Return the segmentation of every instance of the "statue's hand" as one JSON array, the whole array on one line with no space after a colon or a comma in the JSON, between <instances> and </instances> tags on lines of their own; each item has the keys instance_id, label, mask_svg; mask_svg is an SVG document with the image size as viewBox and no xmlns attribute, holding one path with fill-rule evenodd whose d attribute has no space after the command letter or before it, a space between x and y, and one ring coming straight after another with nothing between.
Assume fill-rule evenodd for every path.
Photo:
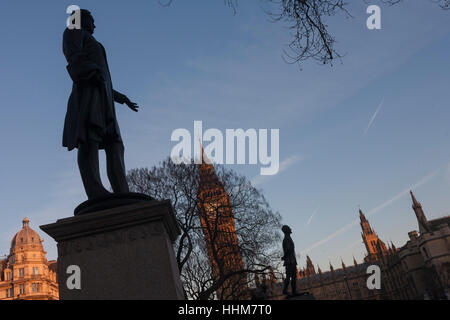
<instances>
[{"instance_id":1,"label":"statue's hand","mask_svg":"<svg viewBox=\"0 0 450 320\"><path fill-rule=\"evenodd\" d=\"M137 103L130 101L128 97L125 97L125 104L132 110L136 112L138 112L139 106L138 107Z\"/></svg>"}]
</instances>

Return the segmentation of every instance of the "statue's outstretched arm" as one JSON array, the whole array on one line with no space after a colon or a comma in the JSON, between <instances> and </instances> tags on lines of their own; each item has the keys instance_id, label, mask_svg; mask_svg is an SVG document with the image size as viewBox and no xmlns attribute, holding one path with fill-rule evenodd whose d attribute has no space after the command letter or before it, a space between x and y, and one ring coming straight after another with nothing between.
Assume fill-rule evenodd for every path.
<instances>
[{"instance_id":1,"label":"statue's outstretched arm","mask_svg":"<svg viewBox=\"0 0 450 320\"><path fill-rule=\"evenodd\" d=\"M113 90L113 93L114 101L118 103L123 104L126 102L127 97L123 94L115 90Z\"/></svg>"},{"instance_id":2,"label":"statue's outstretched arm","mask_svg":"<svg viewBox=\"0 0 450 320\"><path fill-rule=\"evenodd\" d=\"M132 110L136 112L138 112L139 106L135 103L129 100L129 98L125 95L115 90L113 90L113 93L114 101L121 104L127 104L128 107Z\"/></svg>"}]
</instances>

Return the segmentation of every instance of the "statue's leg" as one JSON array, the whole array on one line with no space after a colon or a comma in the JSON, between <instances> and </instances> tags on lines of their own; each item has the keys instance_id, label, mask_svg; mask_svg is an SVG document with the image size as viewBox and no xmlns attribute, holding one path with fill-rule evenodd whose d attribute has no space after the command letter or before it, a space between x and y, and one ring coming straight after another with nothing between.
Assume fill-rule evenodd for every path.
<instances>
[{"instance_id":1,"label":"statue's leg","mask_svg":"<svg viewBox=\"0 0 450 320\"><path fill-rule=\"evenodd\" d=\"M283 294L288 294L288 288L290 280L290 274L287 267L286 268L286 277L284 281L283 290Z\"/></svg>"},{"instance_id":2,"label":"statue's leg","mask_svg":"<svg viewBox=\"0 0 450 320\"><path fill-rule=\"evenodd\" d=\"M129 192L128 184L126 178L126 172L124 158L124 146L122 142L118 142L114 143L110 143L105 146L106 157L107 161L107 172L112 188L115 193L124 193Z\"/></svg>"},{"instance_id":3,"label":"statue's leg","mask_svg":"<svg viewBox=\"0 0 450 320\"><path fill-rule=\"evenodd\" d=\"M286 277L283 288L283 294L289 295L288 294L288 289L290 281L290 278L288 277Z\"/></svg>"},{"instance_id":4,"label":"statue's leg","mask_svg":"<svg viewBox=\"0 0 450 320\"><path fill-rule=\"evenodd\" d=\"M297 291L296 293L296 283L297 281L296 276L292 276L294 277L291 277L291 281L292 295L296 295Z\"/></svg>"},{"instance_id":5,"label":"statue's leg","mask_svg":"<svg viewBox=\"0 0 450 320\"><path fill-rule=\"evenodd\" d=\"M297 282L297 269L296 265L293 265L292 268L292 275L291 282L292 294L295 295L297 294L296 288Z\"/></svg>"},{"instance_id":6,"label":"statue's leg","mask_svg":"<svg viewBox=\"0 0 450 320\"><path fill-rule=\"evenodd\" d=\"M86 193L89 199L91 199L109 194L111 194L104 187L102 183L99 170L98 143L94 141L89 141L85 143L80 143L78 147L78 164L81 176Z\"/></svg>"}]
</instances>

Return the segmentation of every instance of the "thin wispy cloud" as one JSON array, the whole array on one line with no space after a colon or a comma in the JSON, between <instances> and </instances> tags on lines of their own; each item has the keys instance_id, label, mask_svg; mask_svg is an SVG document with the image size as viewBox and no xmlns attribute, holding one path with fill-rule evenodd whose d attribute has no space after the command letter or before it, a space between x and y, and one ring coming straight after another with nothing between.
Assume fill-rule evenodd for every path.
<instances>
[{"instance_id":1,"label":"thin wispy cloud","mask_svg":"<svg viewBox=\"0 0 450 320\"><path fill-rule=\"evenodd\" d=\"M354 241L351 244L344 249L348 250L346 249L351 249L359 245L362 245L363 243L362 239L358 239Z\"/></svg>"},{"instance_id":2,"label":"thin wispy cloud","mask_svg":"<svg viewBox=\"0 0 450 320\"><path fill-rule=\"evenodd\" d=\"M303 157L299 155L294 155L287 158L280 163L279 168L277 175L286 170L294 165L303 159ZM259 176L255 176L251 181L252 185L257 186L262 184L266 182L270 179L276 176L276 175L268 176L267 174L266 176L258 175Z\"/></svg>"},{"instance_id":3,"label":"thin wispy cloud","mask_svg":"<svg viewBox=\"0 0 450 320\"><path fill-rule=\"evenodd\" d=\"M374 121L382 107L384 102L384 98L383 98L380 103L375 112L372 116L363 134L363 136L367 136L366 135L368 131L371 127Z\"/></svg>"},{"instance_id":4,"label":"thin wispy cloud","mask_svg":"<svg viewBox=\"0 0 450 320\"><path fill-rule=\"evenodd\" d=\"M450 184L450 162L449 164L445 170L446 170L445 174L445 178L448 183Z\"/></svg>"},{"instance_id":5,"label":"thin wispy cloud","mask_svg":"<svg viewBox=\"0 0 450 320\"><path fill-rule=\"evenodd\" d=\"M410 190L419 188L419 187L428 182L433 178L440 172L441 168L439 168L430 173L419 180L418 182L404 190L388 200L384 202L370 211L366 213L366 216L371 216L380 211L391 204L409 193ZM315 243L302 251L301 253L304 254L326 243L340 235L350 229L354 226L358 224L359 218L354 220L323 239Z\"/></svg>"},{"instance_id":6,"label":"thin wispy cloud","mask_svg":"<svg viewBox=\"0 0 450 320\"><path fill-rule=\"evenodd\" d=\"M319 208L318 206L308 220L306 224L307 225L309 225L311 222L313 217L317 214Z\"/></svg>"}]
</instances>

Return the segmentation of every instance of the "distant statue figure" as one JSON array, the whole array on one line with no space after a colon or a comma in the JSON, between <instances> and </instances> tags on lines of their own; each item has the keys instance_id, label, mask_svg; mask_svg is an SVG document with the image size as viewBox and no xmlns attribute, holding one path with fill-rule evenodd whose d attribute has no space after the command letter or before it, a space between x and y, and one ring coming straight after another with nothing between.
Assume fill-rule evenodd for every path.
<instances>
[{"instance_id":1,"label":"distant statue figure","mask_svg":"<svg viewBox=\"0 0 450 320\"><path fill-rule=\"evenodd\" d=\"M138 105L130 101L127 96L113 89L105 49L93 36L95 26L94 19L88 10L80 9L81 29L65 29L63 36L63 52L68 62L67 69L73 83L72 91L68 103L63 135L63 145L70 151L78 147L78 165L83 183L88 199L92 199L112 194L102 185L100 176L98 151L104 149L106 153L108 177L114 193L129 193L124 160L124 147L117 121L114 102L125 104L133 111L138 112Z\"/></svg>"},{"instance_id":2,"label":"distant statue figure","mask_svg":"<svg viewBox=\"0 0 450 320\"><path fill-rule=\"evenodd\" d=\"M281 258L284 262L284 264L286 271L286 277L284 283L283 290L283 294L288 294L288 287L290 282L293 295L297 295L296 289L297 271L297 264L294 243L290 235L292 231L290 227L285 225L281 228L284 234L283 245L283 257Z\"/></svg>"}]
</instances>

